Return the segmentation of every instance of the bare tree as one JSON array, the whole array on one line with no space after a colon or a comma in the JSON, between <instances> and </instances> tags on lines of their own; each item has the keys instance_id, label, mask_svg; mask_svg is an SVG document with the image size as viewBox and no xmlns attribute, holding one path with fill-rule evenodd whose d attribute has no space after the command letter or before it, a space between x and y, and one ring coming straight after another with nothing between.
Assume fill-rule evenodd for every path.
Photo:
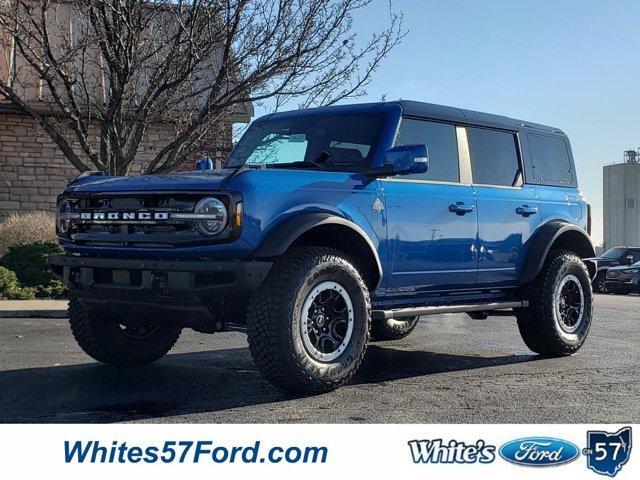
<instances>
[{"instance_id":1,"label":"bare tree","mask_svg":"<svg viewBox=\"0 0 640 480\"><path fill-rule=\"evenodd\" d=\"M79 171L97 169L114 174L128 174L149 125L159 122L175 126L175 134L163 144L146 168L145 173L167 172L210 139L213 125L221 123L245 104L267 100L277 107L293 102L300 106L330 105L347 98L361 96L383 58L403 38L402 17L388 6L389 18L387 28L362 41L357 36L353 17L360 9L373 8L370 0L4 0L0 6L0 41L10 74L0 80L0 97L35 120ZM31 101L35 92L38 102Z\"/></svg>"}]
</instances>

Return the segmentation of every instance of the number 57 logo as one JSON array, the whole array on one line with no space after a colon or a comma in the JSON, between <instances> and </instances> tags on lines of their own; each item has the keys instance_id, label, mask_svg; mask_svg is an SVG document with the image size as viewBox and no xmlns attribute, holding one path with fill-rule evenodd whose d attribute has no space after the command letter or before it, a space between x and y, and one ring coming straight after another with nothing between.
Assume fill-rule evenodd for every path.
<instances>
[{"instance_id":1,"label":"number 57 logo","mask_svg":"<svg viewBox=\"0 0 640 480\"><path fill-rule=\"evenodd\" d=\"M597 473L603 475L614 477L622 467L628 462L632 446L631 427L625 427L614 433L610 433L602 431L587 431L587 447L583 450L583 454L587 457L587 467Z\"/></svg>"}]
</instances>

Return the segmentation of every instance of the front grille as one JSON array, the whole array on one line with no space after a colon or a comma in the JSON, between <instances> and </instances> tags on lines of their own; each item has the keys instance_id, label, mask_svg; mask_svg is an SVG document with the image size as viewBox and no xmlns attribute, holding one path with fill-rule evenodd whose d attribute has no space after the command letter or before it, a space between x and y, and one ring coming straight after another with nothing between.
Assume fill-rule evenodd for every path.
<instances>
[{"instance_id":1,"label":"front grille","mask_svg":"<svg viewBox=\"0 0 640 480\"><path fill-rule=\"evenodd\" d=\"M111 221L107 220L99 222L73 219L70 228L65 234L59 234L63 239L78 245L113 247L173 248L203 243L212 239L202 236L196 229L193 220L173 219L160 222L136 219L129 221ZM134 196L130 194L108 195L72 195L63 198L70 203L72 215L81 212L86 214L101 213L121 214L123 212L146 212L151 214L152 218L154 213L192 213L199 200L211 194L153 193L142 193ZM229 199L225 196L218 197L229 207Z\"/></svg>"}]
</instances>

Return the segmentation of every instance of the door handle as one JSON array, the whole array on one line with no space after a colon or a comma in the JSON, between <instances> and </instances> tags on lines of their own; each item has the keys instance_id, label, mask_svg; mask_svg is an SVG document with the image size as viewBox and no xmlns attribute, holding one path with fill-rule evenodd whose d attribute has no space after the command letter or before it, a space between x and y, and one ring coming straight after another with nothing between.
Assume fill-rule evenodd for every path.
<instances>
[{"instance_id":1,"label":"door handle","mask_svg":"<svg viewBox=\"0 0 640 480\"><path fill-rule=\"evenodd\" d=\"M458 215L461 216L474 211L474 206L472 205L467 205L463 203L465 202L457 202L454 204L449 205L449 211Z\"/></svg>"},{"instance_id":2,"label":"door handle","mask_svg":"<svg viewBox=\"0 0 640 480\"><path fill-rule=\"evenodd\" d=\"M526 205L522 205L522 206L516 208L516 213L523 216L523 217L527 217L538 213L538 207Z\"/></svg>"}]
</instances>

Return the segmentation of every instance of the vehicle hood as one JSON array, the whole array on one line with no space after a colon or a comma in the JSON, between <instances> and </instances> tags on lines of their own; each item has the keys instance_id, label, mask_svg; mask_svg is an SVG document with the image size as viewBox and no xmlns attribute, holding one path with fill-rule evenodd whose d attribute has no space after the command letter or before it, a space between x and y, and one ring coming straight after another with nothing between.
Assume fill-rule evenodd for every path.
<instances>
[{"instance_id":1,"label":"vehicle hood","mask_svg":"<svg viewBox=\"0 0 640 480\"><path fill-rule=\"evenodd\" d=\"M629 265L620 265L618 266L614 266L609 269L610 270L621 271L626 270L639 268L640 267Z\"/></svg>"},{"instance_id":2,"label":"vehicle hood","mask_svg":"<svg viewBox=\"0 0 640 480\"><path fill-rule=\"evenodd\" d=\"M223 189L226 182L231 176L235 169L224 169L220 170L181 172L162 175L147 175L123 177L85 177L74 182L67 188L66 193L115 192L148 191L206 191Z\"/></svg>"},{"instance_id":3,"label":"vehicle hood","mask_svg":"<svg viewBox=\"0 0 640 480\"><path fill-rule=\"evenodd\" d=\"M585 258L584 260L589 261L595 261L600 266L604 265L608 265L619 264L619 261L614 259L600 257L596 256L596 257Z\"/></svg>"}]
</instances>

